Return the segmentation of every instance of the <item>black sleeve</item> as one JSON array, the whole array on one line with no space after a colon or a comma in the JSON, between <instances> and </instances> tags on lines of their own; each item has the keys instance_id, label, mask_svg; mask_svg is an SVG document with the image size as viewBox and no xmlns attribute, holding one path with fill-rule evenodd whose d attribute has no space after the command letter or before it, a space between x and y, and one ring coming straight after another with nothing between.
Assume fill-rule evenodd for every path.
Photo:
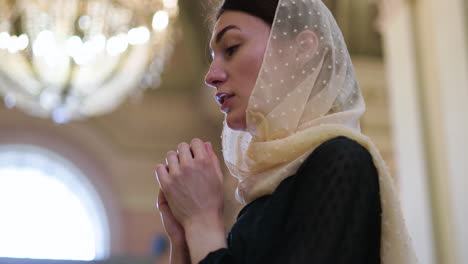
<instances>
[{"instance_id":1,"label":"black sleeve","mask_svg":"<svg viewBox=\"0 0 468 264\"><path fill-rule=\"evenodd\" d=\"M233 258L228 249L224 248L223 248L210 253L199 263L202 264L234 264L235 262Z\"/></svg>"},{"instance_id":2,"label":"black sleeve","mask_svg":"<svg viewBox=\"0 0 468 264\"><path fill-rule=\"evenodd\" d=\"M284 239L277 244L272 252L279 252L268 263L317 263L324 264L357 263L363 264L372 263L380 263L380 223L381 211L378 175L371 156L367 150L357 143L344 137L340 137L324 143L312 154L298 171L293 188L293 195L290 201L291 207L284 234Z\"/></svg>"}]
</instances>

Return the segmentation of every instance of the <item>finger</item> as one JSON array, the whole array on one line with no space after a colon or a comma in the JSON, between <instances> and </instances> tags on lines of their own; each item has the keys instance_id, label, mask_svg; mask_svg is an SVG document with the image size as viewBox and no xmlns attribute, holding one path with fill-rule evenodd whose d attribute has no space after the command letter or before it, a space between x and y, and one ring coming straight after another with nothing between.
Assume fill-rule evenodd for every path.
<instances>
[{"instance_id":1,"label":"finger","mask_svg":"<svg viewBox=\"0 0 468 264\"><path fill-rule=\"evenodd\" d=\"M211 158L212 154L213 156L212 146L210 142L206 142L204 143L205 149L209 157Z\"/></svg>"},{"instance_id":2,"label":"finger","mask_svg":"<svg viewBox=\"0 0 468 264\"><path fill-rule=\"evenodd\" d=\"M194 155L194 158L199 159L203 159L207 157L206 148L205 150L204 142L201 140L197 138L196 138L191 141L191 149Z\"/></svg>"},{"instance_id":3,"label":"finger","mask_svg":"<svg viewBox=\"0 0 468 264\"><path fill-rule=\"evenodd\" d=\"M180 169L178 156L176 152L172 151L171 151L167 153L166 159L166 163L168 167L169 176L170 175L174 175L179 173Z\"/></svg>"},{"instance_id":4,"label":"finger","mask_svg":"<svg viewBox=\"0 0 468 264\"><path fill-rule=\"evenodd\" d=\"M161 210L163 206L168 205L168 203L166 198L162 190L160 190L158 196L157 204L157 208Z\"/></svg>"},{"instance_id":5,"label":"finger","mask_svg":"<svg viewBox=\"0 0 468 264\"><path fill-rule=\"evenodd\" d=\"M212 145L210 142L206 142L205 145L206 150L209 157L213 165L214 166L218 176L220 177L220 180L223 180L223 174L221 169L219 160L216 154L213 150Z\"/></svg>"},{"instance_id":6,"label":"finger","mask_svg":"<svg viewBox=\"0 0 468 264\"><path fill-rule=\"evenodd\" d=\"M163 222L164 224L168 223L167 220L169 216L170 218L170 210L168 204L161 204L159 208L158 208Z\"/></svg>"},{"instance_id":7,"label":"finger","mask_svg":"<svg viewBox=\"0 0 468 264\"><path fill-rule=\"evenodd\" d=\"M180 162L180 163L184 163L184 164L191 161L193 158L192 151L191 153L190 147L186 142L179 144L177 149L178 151L178 155Z\"/></svg>"},{"instance_id":8,"label":"finger","mask_svg":"<svg viewBox=\"0 0 468 264\"><path fill-rule=\"evenodd\" d=\"M159 210L164 223L178 223L172 213L170 209L169 205L163 192L161 191L160 190L158 197L158 208ZM168 220L170 221L165 221Z\"/></svg>"},{"instance_id":9,"label":"finger","mask_svg":"<svg viewBox=\"0 0 468 264\"><path fill-rule=\"evenodd\" d=\"M166 215L170 214L170 208L168 203L166 202L164 203L162 203L158 205L158 209L160 213L161 214Z\"/></svg>"},{"instance_id":10,"label":"finger","mask_svg":"<svg viewBox=\"0 0 468 264\"><path fill-rule=\"evenodd\" d=\"M167 218L167 216L171 214L169 205L165 196L163 192L161 191L160 190L158 197L158 208L160 212L160 214L166 218Z\"/></svg>"},{"instance_id":11,"label":"finger","mask_svg":"<svg viewBox=\"0 0 468 264\"><path fill-rule=\"evenodd\" d=\"M166 166L162 164L159 164L156 168L155 172L157 180L161 190L165 189L164 188L164 184L169 181L169 176L168 171Z\"/></svg>"}]
</instances>

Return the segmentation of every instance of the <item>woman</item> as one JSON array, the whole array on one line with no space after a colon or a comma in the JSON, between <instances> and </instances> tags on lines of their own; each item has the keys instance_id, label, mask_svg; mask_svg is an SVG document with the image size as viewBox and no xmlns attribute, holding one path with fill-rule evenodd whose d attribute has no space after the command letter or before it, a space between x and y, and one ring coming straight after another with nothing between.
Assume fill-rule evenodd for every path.
<instances>
[{"instance_id":1,"label":"woman","mask_svg":"<svg viewBox=\"0 0 468 264\"><path fill-rule=\"evenodd\" d=\"M205 82L216 89L216 97L226 117L223 133L223 157L230 172L240 180L235 196L245 205L228 235L227 242L222 219L223 205L222 183L223 177L218 160L209 143L196 139L189 144L181 143L175 151L167 153L167 164L157 165L156 173L161 189L158 206L172 245L171 263L416 263L390 177L378 152L368 138L360 134L359 121L365 107L357 85L353 67L341 33L329 11L320 0L226 0L219 10L210 45L212 50L213 60Z\"/></svg>"}]
</instances>

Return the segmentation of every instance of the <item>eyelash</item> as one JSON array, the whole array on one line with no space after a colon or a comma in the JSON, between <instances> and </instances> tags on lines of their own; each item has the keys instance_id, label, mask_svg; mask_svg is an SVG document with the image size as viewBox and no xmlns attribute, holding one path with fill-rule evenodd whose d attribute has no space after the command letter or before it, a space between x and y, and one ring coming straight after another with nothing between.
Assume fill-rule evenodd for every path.
<instances>
[{"instance_id":1,"label":"eyelash","mask_svg":"<svg viewBox=\"0 0 468 264\"><path fill-rule=\"evenodd\" d=\"M235 45L233 46L232 46L228 48L225 50L226 54L230 57L231 56L236 52L240 45Z\"/></svg>"}]
</instances>

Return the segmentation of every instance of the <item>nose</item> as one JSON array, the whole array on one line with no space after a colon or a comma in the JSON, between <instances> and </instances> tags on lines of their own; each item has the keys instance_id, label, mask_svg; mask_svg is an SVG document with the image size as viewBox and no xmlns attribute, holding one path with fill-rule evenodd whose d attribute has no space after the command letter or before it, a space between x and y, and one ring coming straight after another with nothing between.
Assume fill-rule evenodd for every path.
<instances>
[{"instance_id":1,"label":"nose","mask_svg":"<svg viewBox=\"0 0 468 264\"><path fill-rule=\"evenodd\" d=\"M223 84L226 82L227 77L227 73L223 70L221 64L220 66L218 62L213 61L210 66L209 70L206 75L205 78L205 82L207 85L217 89Z\"/></svg>"}]
</instances>

